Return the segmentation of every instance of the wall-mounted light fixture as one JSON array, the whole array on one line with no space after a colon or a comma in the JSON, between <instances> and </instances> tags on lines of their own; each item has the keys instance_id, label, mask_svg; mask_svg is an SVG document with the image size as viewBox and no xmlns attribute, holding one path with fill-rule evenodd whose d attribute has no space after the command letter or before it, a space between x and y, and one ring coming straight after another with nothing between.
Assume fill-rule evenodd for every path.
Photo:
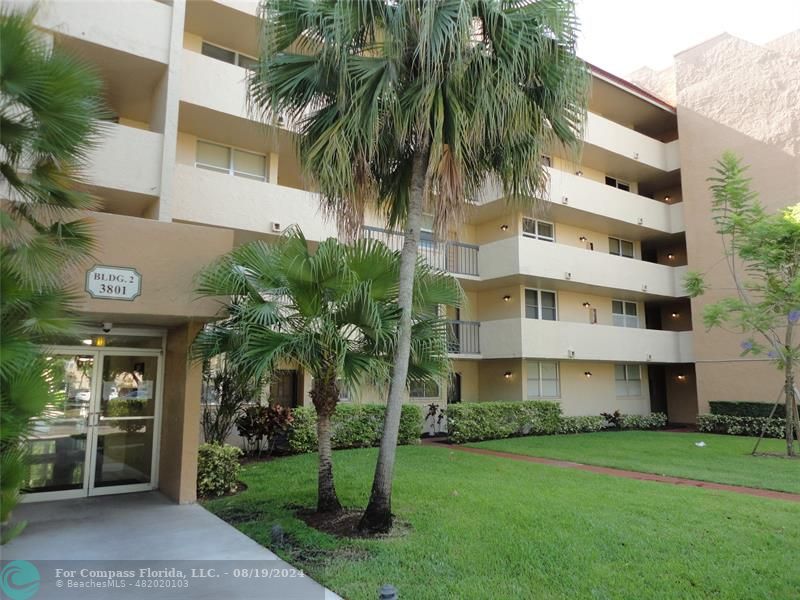
<instances>
[{"instance_id":1,"label":"wall-mounted light fixture","mask_svg":"<svg viewBox=\"0 0 800 600\"><path fill-rule=\"evenodd\" d=\"M648 362L652 361L652 354L648 353L647 355L646 353L646 361Z\"/></svg>"},{"instance_id":2,"label":"wall-mounted light fixture","mask_svg":"<svg viewBox=\"0 0 800 600\"><path fill-rule=\"evenodd\" d=\"M98 347L105 347L106 345L106 337L101 335L96 337L94 341L94 345Z\"/></svg>"},{"instance_id":3,"label":"wall-mounted light fixture","mask_svg":"<svg viewBox=\"0 0 800 600\"><path fill-rule=\"evenodd\" d=\"M671 201L671 197L668 195L667 194L664 198L664 200L667 204L668 203Z\"/></svg>"},{"instance_id":4,"label":"wall-mounted light fixture","mask_svg":"<svg viewBox=\"0 0 800 600\"><path fill-rule=\"evenodd\" d=\"M92 339L83 339L82 342L82 344L91 346L92 344Z\"/></svg>"},{"instance_id":5,"label":"wall-mounted light fixture","mask_svg":"<svg viewBox=\"0 0 800 600\"><path fill-rule=\"evenodd\" d=\"M681 315L677 312L672 312L671 315L672 318L675 319L679 318L680 316Z\"/></svg>"},{"instance_id":6,"label":"wall-mounted light fixture","mask_svg":"<svg viewBox=\"0 0 800 600\"><path fill-rule=\"evenodd\" d=\"M585 242L589 239L587 237L582 235L583 236L579 236L579 241L584 242Z\"/></svg>"},{"instance_id":7,"label":"wall-mounted light fixture","mask_svg":"<svg viewBox=\"0 0 800 600\"><path fill-rule=\"evenodd\" d=\"M675 256L673 253L669 253L667 256L667 259L670 260L674 260Z\"/></svg>"},{"instance_id":8,"label":"wall-mounted light fixture","mask_svg":"<svg viewBox=\"0 0 800 600\"><path fill-rule=\"evenodd\" d=\"M571 280L572 277L572 273L570 272L565 272L565 279L567 280Z\"/></svg>"},{"instance_id":9,"label":"wall-mounted light fixture","mask_svg":"<svg viewBox=\"0 0 800 600\"><path fill-rule=\"evenodd\" d=\"M637 220L637 222L640 226L641 225L644 223L644 219L641 217L640 216Z\"/></svg>"},{"instance_id":10,"label":"wall-mounted light fixture","mask_svg":"<svg viewBox=\"0 0 800 600\"><path fill-rule=\"evenodd\" d=\"M504 378L508 380L509 379L512 377L512 372L510 371L506 371L503 376L504 376Z\"/></svg>"},{"instance_id":11,"label":"wall-mounted light fixture","mask_svg":"<svg viewBox=\"0 0 800 600\"><path fill-rule=\"evenodd\" d=\"M575 351L572 349L568 349L568 358L574 358L575 356Z\"/></svg>"},{"instance_id":12,"label":"wall-mounted light fixture","mask_svg":"<svg viewBox=\"0 0 800 600\"><path fill-rule=\"evenodd\" d=\"M564 195L566 196L562 196L561 201L561 203L565 205L568 204L569 200L568 196Z\"/></svg>"},{"instance_id":13,"label":"wall-mounted light fixture","mask_svg":"<svg viewBox=\"0 0 800 600\"><path fill-rule=\"evenodd\" d=\"M509 302L511 300L511 296L509 295L505 295L504 294L503 299L505 302Z\"/></svg>"},{"instance_id":14,"label":"wall-mounted light fixture","mask_svg":"<svg viewBox=\"0 0 800 600\"><path fill-rule=\"evenodd\" d=\"M638 152L634 152L633 157L633 158L638 160L639 158L639 154Z\"/></svg>"},{"instance_id":15,"label":"wall-mounted light fixture","mask_svg":"<svg viewBox=\"0 0 800 600\"><path fill-rule=\"evenodd\" d=\"M575 172L575 175L579 176L583 176L583 174L582 170L579 170Z\"/></svg>"},{"instance_id":16,"label":"wall-mounted light fixture","mask_svg":"<svg viewBox=\"0 0 800 600\"><path fill-rule=\"evenodd\" d=\"M589 371L585 371L584 374L586 378L590 378L592 377L592 373Z\"/></svg>"},{"instance_id":17,"label":"wall-mounted light fixture","mask_svg":"<svg viewBox=\"0 0 800 600\"><path fill-rule=\"evenodd\" d=\"M591 305L587 300L587 302L583 302L582 305L584 308L588 308L592 306Z\"/></svg>"},{"instance_id":18,"label":"wall-mounted light fixture","mask_svg":"<svg viewBox=\"0 0 800 600\"><path fill-rule=\"evenodd\" d=\"M503 231L507 231L509 228L510 227L506 224L502 224L500 227L501 230Z\"/></svg>"},{"instance_id":19,"label":"wall-mounted light fixture","mask_svg":"<svg viewBox=\"0 0 800 600\"><path fill-rule=\"evenodd\" d=\"M641 289L642 289L643 292L647 292L648 288L647 284L643 284Z\"/></svg>"},{"instance_id":20,"label":"wall-mounted light fixture","mask_svg":"<svg viewBox=\"0 0 800 600\"><path fill-rule=\"evenodd\" d=\"M678 374L676 378L678 382L685 382L686 380L686 375L682 374Z\"/></svg>"}]
</instances>

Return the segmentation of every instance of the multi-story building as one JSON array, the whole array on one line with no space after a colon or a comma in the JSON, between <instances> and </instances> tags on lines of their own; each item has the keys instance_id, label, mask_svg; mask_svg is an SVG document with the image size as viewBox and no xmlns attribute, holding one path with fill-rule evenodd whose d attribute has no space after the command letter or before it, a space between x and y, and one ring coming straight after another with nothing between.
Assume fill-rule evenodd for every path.
<instances>
[{"instance_id":1,"label":"multi-story building","mask_svg":"<svg viewBox=\"0 0 800 600\"><path fill-rule=\"evenodd\" d=\"M316 196L304 184L289 127L262 125L247 111L245 78L258 52L255 2L139 0L119 3L51 2L41 7L36 22L58 45L96 66L106 84L106 101L115 114L89 164L87 185L103 202L92 214L99 248L87 270L74 275L82 291L81 311L92 324L83 335L53 348L52 355L64 365L64 410L42 421L33 436L37 449L31 497L48 498L159 488L180 503L194 500L202 369L187 360L187 348L202 324L214 318L218 305L195 297L191 280L196 272L224 252L254 239L274 240L291 225L298 224L311 241L338 235L334 225L321 217ZM722 384L730 387L730 398L768 399L752 381L738 377L739 364L719 363L708 334L698 335L701 305L688 299L682 282L688 266L706 267L719 252L711 234L703 178L720 149L750 134L718 119L708 95L692 94L693 104L676 104L592 66L592 91L582 157L578 164L554 150L549 157L549 193L536 215L510 211L499 190L488 182L483 194L471 200L467 222L441 241L425 234L420 252L431 262L457 276L468 299L460 310L447 307L454 375L439 386L413 387L408 400L425 404L551 398L560 401L566 414L667 412L672 422L690 423ZM797 113L782 149L769 137L741 141L747 158L789 182L771 187L786 204L797 189ZM295 405L308 402L309 377L290 365L276 375L270 392L274 401ZM401 237L370 216L362 232L399 248ZM704 56L691 61L692 86L707 84L715 65ZM135 414L110 409L120 397L140 401ZM372 391L345 401L383 401ZM668 83L668 76L644 73L653 82ZM788 61L798 60L787 50L774 49ZM735 85L753 86L741 75ZM796 38L785 45L796 52Z\"/></svg>"}]
</instances>

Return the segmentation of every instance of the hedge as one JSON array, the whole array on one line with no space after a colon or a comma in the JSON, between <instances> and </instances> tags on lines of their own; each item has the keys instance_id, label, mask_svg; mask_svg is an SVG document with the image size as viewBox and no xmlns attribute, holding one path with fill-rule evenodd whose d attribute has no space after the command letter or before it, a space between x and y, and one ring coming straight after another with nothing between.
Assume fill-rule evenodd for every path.
<instances>
[{"instance_id":1,"label":"hedge","mask_svg":"<svg viewBox=\"0 0 800 600\"><path fill-rule=\"evenodd\" d=\"M552 434L558 431L561 419L561 408L559 403L551 401L520 401L510 402L460 403L447 407L447 417L449 438L451 442L458 443L536 434Z\"/></svg>"},{"instance_id":2,"label":"hedge","mask_svg":"<svg viewBox=\"0 0 800 600\"><path fill-rule=\"evenodd\" d=\"M333 435L332 444L334 449L361 448L379 445L383 428L385 406L374 404L339 404L332 418ZM292 410L293 421L288 434L288 445L291 452L298 453L317 451L316 413L314 407L299 407ZM416 405L404 404L402 408L398 444L411 444L418 443L422 433L423 418L421 408Z\"/></svg>"},{"instance_id":3,"label":"hedge","mask_svg":"<svg viewBox=\"0 0 800 600\"><path fill-rule=\"evenodd\" d=\"M785 418L785 404L778 404L777 408L774 403L753 402L713 401L708 404L710 404L710 412L714 415L725 415L741 417L769 417L774 406L776 408L774 416L778 418Z\"/></svg>"},{"instance_id":4,"label":"hedge","mask_svg":"<svg viewBox=\"0 0 800 600\"><path fill-rule=\"evenodd\" d=\"M667 414L657 412L644 415L622 415L620 419L621 429L632 429L643 430L664 428L667 424Z\"/></svg>"},{"instance_id":5,"label":"hedge","mask_svg":"<svg viewBox=\"0 0 800 600\"><path fill-rule=\"evenodd\" d=\"M601 431L605 425L605 419L600 416L562 416L559 423L557 433L562 434L571 434L593 432Z\"/></svg>"},{"instance_id":6,"label":"hedge","mask_svg":"<svg viewBox=\"0 0 800 600\"><path fill-rule=\"evenodd\" d=\"M207 498L218 496L235 490L240 472L239 458L243 452L238 448L233 446L213 443L206 443L199 446L198 457L197 484L197 494Z\"/></svg>"},{"instance_id":7,"label":"hedge","mask_svg":"<svg viewBox=\"0 0 800 600\"><path fill-rule=\"evenodd\" d=\"M781 418L754 417L711 414L702 414L697 416L697 423L699 431L703 432L735 435L757 437L761 435L762 429L766 429L764 433L765 437L782 438L785 434L785 419Z\"/></svg>"}]
</instances>

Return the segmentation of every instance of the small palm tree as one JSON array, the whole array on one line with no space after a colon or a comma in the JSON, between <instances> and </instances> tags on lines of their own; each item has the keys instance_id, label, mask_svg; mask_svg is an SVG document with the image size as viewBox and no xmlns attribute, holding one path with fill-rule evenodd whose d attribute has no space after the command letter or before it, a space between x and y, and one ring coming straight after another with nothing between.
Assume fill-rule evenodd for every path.
<instances>
[{"instance_id":1,"label":"small palm tree","mask_svg":"<svg viewBox=\"0 0 800 600\"><path fill-rule=\"evenodd\" d=\"M335 490L332 465L332 418L343 387L352 391L367 383L382 385L389 380L396 347L396 334L401 314L397 299L397 276L401 257L379 242L363 240L349 246L332 239L322 242L313 253L299 229L291 229L276 245L258 241L233 250L200 274L197 289L202 296L225 297L221 320L202 330L193 344L195 358L206 358L225 352L227 361L258 378L267 375L280 362L294 362L314 377L310 393L317 415L319 459L317 512L336 512L342 508ZM415 274L417 285L412 310L414 320L410 380L422 382L439 381L449 370L444 320L430 308L440 304L460 305L462 292L455 279L418 262Z\"/></svg>"},{"instance_id":2,"label":"small palm tree","mask_svg":"<svg viewBox=\"0 0 800 600\"><path fill-rule=\"evenodd\" d=\"M3 291L0 300L0 357L0 521L5 523L17 501L27 471L24 443L31 419L41 413L51 396L46 374L48 366L38 345L45 336L67 333L74 322L71 315L73 297L65 283L65 273L86 259L93 246L88 222L74 214L77 209L92 208L93 198L78 188L82 163L97 137L99 119L104 116L100 99L101 81L92 70L55 49L51 49L33 25L34 12L20 13L6 7L0 10L0 183L2 207L0 214L0 285ZM4 533L3 542L20 532L21 525Z\"/></svg>"},{"instance_id":3,"label":"small palm tree","mask_svg":"<svg viewBox=\"0 0 800 600\"><path fill-rule=\"evenodd\" d=\"M419 245L423 208L434 214L434 227L440 235L459 223L467 209L466 198L478 196L487 179L499 179L511 205L531 211L547 184L542 155L560 143L575 151L581 138L588 88L586 66L574 55L577 27L573 0L382 0L299 2L288 0L262 0L262 51L258 69L251 74L250 97L252 106L270 120L287 119L299 129L298 148L303 167L320 191L324 207L338 219L341 231L353 234L362 223L365 207L373 203L384 213L390 226L402 226L405 233L399 277L399 303L402 313L385 424L370 501L361 524L363 530L384 531L392 527L391 488L403 393L406 383L412 324L413 272Z\"/></svg>"}]
</instances>

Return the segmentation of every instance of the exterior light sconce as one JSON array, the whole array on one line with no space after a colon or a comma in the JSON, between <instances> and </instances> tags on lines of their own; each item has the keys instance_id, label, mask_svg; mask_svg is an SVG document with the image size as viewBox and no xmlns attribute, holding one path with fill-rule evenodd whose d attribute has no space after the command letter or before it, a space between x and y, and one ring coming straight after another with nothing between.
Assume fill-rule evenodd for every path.
<instances>
[{"instance_id":1,"label":"exterior light sconce","mask_svg":"<svg viewBox=\"0 0 800 600\"><path fill-rule=\"evenodd\" d=\"M590 378L592 377L592 373L589 371L585 371L584 374L586 378Z\"/></svg>"},{"instance_id":2,"label":"exterior light sconce","mask_svg":"<svg viewBox=\"0 0 800 600\"><path fill-rule=\"evenodd\" d=\"M673 253L669 253L667 256L667 259L671 261L675 259L675 255Z\"/></svg>"},{"instance_id":3,"label":"exterior light sconce","mask_svg":"<svg viewBox=\"0 0 800 600\"><path fill-rule=\"evenodd\" d=\"M573 349L569 349L567 355L568 353L568 358L575 358L575 352Z\"/></svg>"},{"instance_id":4,"label":"exterior light sconce","mask_svg":"<svg viewBox=\"0 0 800 600\"><path fill-rule=\"evenodd\" d=\"M83 339L81 343L84 345L92 346L92 340L90 339Z\"/></svg>"},{"instance_id":5,"label":"exterior light sconce","mask_svg":"<svg viewBox=\"0 0 800 600\"><path fill-rule=\"evenodd\" d=\"M106 337L101 335L96 337L94 341L94 345L98 347L105 347L106 345Z\"/></svg>"},{"instance_id":6,"label":"exterior light sconce","mask_svg":"<svg viewBox=\"0 0 800 600\"><path fill-rule=\"evenodd\" d=\"M582 305L585 308L590 308L591 306L592 305L588 302L583 302Z\"/></svg>"},{"instance_id":7,"label":"exterior light sconce","mask_svg":"<svg viewBox=\"0 0 800 600\"><path fill-rule=\"evenodd\" d=\"M569 201L569 200L568 196L562 196L561 200L562 204L567 205Z\"/></svg>"},{"instance_id":8,"label":"exterior light sconce","mask_svg":"<svg viewBox=\"0 0 800 600\"><path fill-rule=\"evenodd\" d=\"M588 238L585 236L580 236L579 239L579 241L584 242L588 241Z\"/></svg>"},{"instance_id":9,"label":"exterior light sconce","mask_svg":"<svg viewBox=\"0 0 800 600\"><path fill-rule=\"evenodd\" d=\"M678 374L676 378L678 382L685 382L686 380L686 375L682 374Z\"/></svg>"},{"instance_id":10,"label":"exterior light sconce","mask_svg":"<svg viewBox=\"0 0 800 600\"><path fill-rule=\"evenodd\" d=\"M643 292L647 292L648 288L647 284L643 284L641 289L642 289Z\"/></svg>"},{"instance_id":11,"label":"exterior light sconce","mask_svg":"<svg viewBox=\"0 0 800 600\"><path fill-rule=\"evenodd\" d=\"M511 296L509 295L505 295L504 294L503 299L505 302L509 302L511 300Z\"/></svg>"},{"instance_id":12,"label":"exterior light sconce","mask_svg":"<svg viewBox=\"0 0 800 600\"><path fill-rule=\"evenodd\" d=\"M670 203L671 199L672 198L668 195L667 194L664 198L664 202L669 203Z\"/></svg>"},{"instance_id":13,"label":"exterior light sconce","mask_svg":"<svg viewBox=\"0 0 800 600\"><path fill-rule=\"evenodd\" d=\"M565 279L567 280L571 280L572 276L571 272L565 272Z\"/></svg>"},{"instance_id":14,"label":"exterior light sconce","mask_svg":"<svg viewBox=\"0 0 800 600\"><path fill-rule=\"evenodd\" d=\"M633 157L633 158L638 160L639 158L639 154L638 152L634 152Z\"/></svg>"},{"instance_id":15,"label":"exterior light sconce","mask_svg":"<svg viewBox=\"0 0 800 600\"><path fill-rule=\"evenodd\" d=\"M641 217L640 216L637 220L637 222L640 226L641 225L644 223L644 219Z\"/></svg>"},{"instance_id":16,"label":"exterior light sconce","mask_svg":"<svg viewBox=\"0 0 800 600\"><path fill-rule=\"evenodd\" d=\"M677 312L673 312L672 311L671 316L674 319L678 319L680 316L681 315Z\"/></svg>"},{"instance_id":17,"label":"exterior light sconce","mask_svg":"<svg viewBox=\"0 0 800 600\"><path fill-rule=\"evenodd\" d=\"M512 372L510 371L506 371L503 376L506 380L511 379L512 375Z\"/></svg>"},{"instance_id":18,"label":"exterior light sconce","mask_svg":"<svg viewBox=\"0 0 800 600\"><path fill-rule=\"evenodd\" d=\"M506 224L504 224L500 226L501 231L507 231L509 228L510 227Z\"/></svg>"},{"instance_id":19,"label":"exterior light sconce","mask_svg":"<svg viewBox=\"0 0 800 600\"><path fill-rule=\"evenodd\" d=\"M646 361L648 362L652 361L652 354L648 353L646 356Z\"/></svg>"},{"instance_id":20,"label":"exterior light sconce","mask_svg":"<svg viewBox=\"0 0 800 600\"><path fill-rule=\"evenodd\" d=\"M583 176L583 174L582 170L579 170L575 172L575 175L579 176Z\"/></svg>"}]
</instances>

